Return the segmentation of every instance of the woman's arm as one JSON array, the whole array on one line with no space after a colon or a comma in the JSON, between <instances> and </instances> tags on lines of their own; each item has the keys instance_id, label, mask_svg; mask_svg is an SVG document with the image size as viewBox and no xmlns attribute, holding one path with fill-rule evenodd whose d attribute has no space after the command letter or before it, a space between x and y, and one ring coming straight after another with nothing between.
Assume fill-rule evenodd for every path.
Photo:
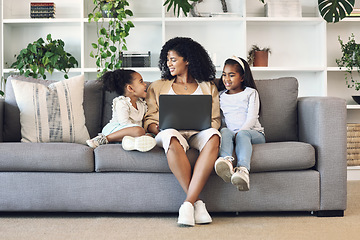
<instances>
[{"instance_id":1,"label":"woman's arm","mask_svg":"<svg viewBox=\"0 0 360 240\"><path fill-rule=\"evenodd\" d=\"M158 127L157 128L159 121L159 108L158 103L157 101L158 97L153 85L155 82L151 84L150 85L147 91L146 101L148 108L148 109L144 117L144 127L145 131L148 131L153 133L156 134L159 132Z\"/></svg>"},{"instance_id":2,"label":"woman's arm","mask_svg":"<svg viewBox=\"0 0 360 240\"><path fill-rule=\"evenodd\" d=\"M215 84L212 83L211 86L212 104L212 117L211 124L212 128L219 129L221 125L220 106L219 97L219 93Z\"/></svg>"}]
</instances>

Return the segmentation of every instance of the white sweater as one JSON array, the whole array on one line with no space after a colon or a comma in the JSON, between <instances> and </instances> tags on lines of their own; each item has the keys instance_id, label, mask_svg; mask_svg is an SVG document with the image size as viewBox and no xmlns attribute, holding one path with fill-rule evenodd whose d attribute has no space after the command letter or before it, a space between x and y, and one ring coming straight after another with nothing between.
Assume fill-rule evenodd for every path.
<instances>
[{"instance_id":1,"label":"white sweater","mask_svg":"<svg viewBox=\"0 0 360 240\"><path fill-rule=\"evenodd\" d=\"M242 130L256 130L264 134L264 130L259 121L259 112L260 104L259 95L256 89L245 87L244 91L234 94L228 94L226 89L220 93L220 107L223 113L226 125L229 129L235 132Z\"/></svg>"}]
</instances>

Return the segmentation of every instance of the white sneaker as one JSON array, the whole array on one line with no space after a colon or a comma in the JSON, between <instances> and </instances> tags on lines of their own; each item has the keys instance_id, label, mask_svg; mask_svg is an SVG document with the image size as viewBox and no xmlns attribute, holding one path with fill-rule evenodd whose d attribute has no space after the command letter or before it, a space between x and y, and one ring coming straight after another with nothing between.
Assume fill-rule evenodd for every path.
<instances>
[{"instance_id":1,"label":"white sneaker","mask_svg":"<svg viewBox=\"0 0 360 240\"><path fill-rule=\"evenodd\" d=\"M250 189L249 178L249 171L244 167L237 167L239 168L235 168L235 173L232 175L231 180L232 184L236 186L239 191L247 191Z\"/></svg>"},{"instance_id":2,"label":"white sneaker","mask_svg":"<svg viewBox=\"0 0 360 240\"><path fill-rule=\"evenodd\" d=\"M178 223L179 225L188 226L193 226L195 225L194 210L194 206L189 202L187 201L183 203L179 209Z\"/></svg>"},{"instance_id":3,"label":"white sneaker","mask_svg":"<svg viewBox=\"0 0 360 240\"><path fill-rule=\"evenodd\" d=\"M234 158L230 156L225 156L227 157L220 157L216 160L215 165L215 171L219 177L220 176L225 182L230 182L231 180L231 178L234 173L232 162L234 159Z\"/></svg>"},{"instance_id":4,"label":"white sneaker","mask_svg":"<svg viewBox=\"0 0 360 240\"><path fill-rule=\"evenodd\" d=\"M212 219L207 210L205 206L205 203L201 200L199 200L194 203L194 209L195 223L198 224L204 224L211 223L212 221Z\"/></svg>"},{"instance_id":5,"label":"white sneaker","mask_svg":"<svg viewBox=\"0 0 360 240\"><path fill-rule=\"evenodd\" d=\"M129 151L133 150L137 150L141 152L145 152L149 151L155 147L156 145L156 141L153 137L145 135L138 137L125 136L122 140L122 145L123 149Z\"/></svg>"},{"instance_id":6,"label":"white sneaker","mask_svg":"<svg viewBox=\"0 0 360 240\"><path fill-rule=\"evenodd\" d=\"M100 145L104 144L108 144L108 141L105 135L101 133L99 133L98 136L95 137L91 139L86 141L87 145L92 148L95 148L99 146Z\"/></svg>"}]
</instances>

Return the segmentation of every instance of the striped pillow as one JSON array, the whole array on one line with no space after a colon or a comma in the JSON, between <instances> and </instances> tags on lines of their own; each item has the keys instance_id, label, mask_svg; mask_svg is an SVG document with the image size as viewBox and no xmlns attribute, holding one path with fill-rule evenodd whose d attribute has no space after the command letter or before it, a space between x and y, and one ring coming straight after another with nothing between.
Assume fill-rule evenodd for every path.
<instances>
[{"instance_id":1,"label":"striped pillow","mask_svg":"<svg viewBox=\"0 0 360 240\"><path fill-rule=\"evenodd\" d=\"M48 86L41 84L12 79L12 83L17 104L20 111L20 117L22 142L72 142L84 144L89 137L88 131L85 125L85 119L83 105L84 83L84 76L82 75L65 80L53 83Z\"/></svg>"}]
</instances>

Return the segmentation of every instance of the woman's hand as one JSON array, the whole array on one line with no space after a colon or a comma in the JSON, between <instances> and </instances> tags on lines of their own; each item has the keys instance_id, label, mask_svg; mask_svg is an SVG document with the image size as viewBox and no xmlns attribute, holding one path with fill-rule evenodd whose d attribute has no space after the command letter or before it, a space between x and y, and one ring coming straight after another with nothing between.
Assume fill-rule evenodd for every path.
<instances>
[{"instance_id":1,"label":"woman's hand","mask_svg":"<svg viewBox=\"0 0 360 240\"><path fill-rule=\"evenodd\" d=\"M153 123L148 126L148 131L156 135L160 132L158 124Z\"/></svg>"}]
</instances>

